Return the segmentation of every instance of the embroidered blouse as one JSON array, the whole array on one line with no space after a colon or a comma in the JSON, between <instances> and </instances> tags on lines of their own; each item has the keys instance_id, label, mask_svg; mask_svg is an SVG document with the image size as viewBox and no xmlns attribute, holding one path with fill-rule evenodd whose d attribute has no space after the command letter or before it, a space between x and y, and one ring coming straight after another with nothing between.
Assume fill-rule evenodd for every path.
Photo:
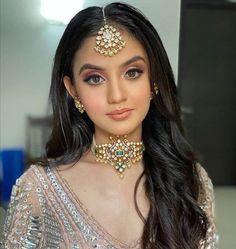
<instances>
[{"instance_id":1,"label":"embroidered blouse","mask_svg":"<svg viewBox=\"0 0 236 249\"><path fill-rule=\"evenodd\" d=\"M3 248L10 249L28 249L41 248L54 249L58 248L81 249L89 249L93 248L106 249L140 249L140 239L128 245L121 242L116 239L105 230L89 213L83 205L73 194L58 174L56 170L49 167L45 168L38 166L32 166L16 181L16 185L13 188L4 228L3 240L2 242ZM216 245L217 237L215 231L213 205L214 201L213 194L213 186L207 174L204 169L200 167L201 180L204 184L205 190L200 197L201 201L201 206L208 216L210 223L207 234L206 244L208 249L217 249ZM203 248L203 240L199 246L199 249Z\"/></svg>"}]
</instances>

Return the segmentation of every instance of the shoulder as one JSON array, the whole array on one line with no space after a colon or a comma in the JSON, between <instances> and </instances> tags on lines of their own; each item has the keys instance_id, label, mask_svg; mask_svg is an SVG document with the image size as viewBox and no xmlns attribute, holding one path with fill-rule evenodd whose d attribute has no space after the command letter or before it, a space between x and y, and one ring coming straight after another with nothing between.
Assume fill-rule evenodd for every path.
<instances>
[{"instance_id":1,"label":"shoulder","mask_svg":"<svg viewBox=\"0 0 236 249\"><path fill-rule=\"evenodd\" d=\"M201 184L201 186L199 194L199 204L202 209L205 213L207 217L208 221L207 231L205 241L202 242L200 247L201 249L205 248L214 249L219 248L217 247L218 241L218 236L216 231L215 220L215 202L213 186L212 182L206 170L198 163L196 164L199 177Z\"/></svg>"},{"instance_id":2,"label":"shoulder","mask_svg":"<svg viewBox=\"0 0 236 249\"><path fill-rule=\"evenodd\" d=\"M30 236L33 231L36 235L40 232L42 221L42 216L39 198L37 194L37 189L39 185L37 180L36 171L39 170L43 172L43 169L37 166L31 166L21 177L16 180L16 184L13 186L10 201L8 208L4 226L3 239L4 248L23 248L23 244L25 243L25 235ZM36 236L38 240L40 239ZM35 229L35 231L32 230Z\"/></svg>"},{"instance_id":3,"label":"shoulder","mask_svg":"<svg viewBox=\"0 0 236 249\"><path fill-rule=\"evenodd\" d=\"M39 185L40 178L39 180L38 174L41 173L41 175L46 174L45 171L44 167L36 165L31 165L16 181L15 185L12 187L12 191L11 196L10 205L21 203L27 199L31 201L36 201L36 194L37 188Z\"/></svg>"},{"instance_id":4,"label":"shoulder","mask_svg":"<svg viewBox=\"0 0 236 249\"><path fill-rule=\"evenodd\" d=\"M14 187L24 187L25 185L32 186L32 187L37 184L38 180L37 174L38 175L39 173L44 174L45 174L45 167L37 165L31 165L16 181L15 185L13 187L14 190Z\"/></svg>"},{"instance_id":5,"label":"shoulder","mask_svg":"<svg viewBox=\"0 0 236 249\"><path fill-rule=\"evenodd\" d=\"M204 167L198 162L197 161L196 166L197 170L201 178L202 177L208 177L208 174Z\"/></svg>"},{"instance_id":6,"label":"shoulder","mask_svg":"<svg viewBox=\"0 0 236 249\"><path fill-rule=\"evenodd\" d=\"M200 182L202 183L202 187L207 188L208 188L212 189L213 187L213 185L211 179L208 174L204 167L199 163L196 163L197 170L199 177Z\"/></svg>"},{"instance_id":7,"label":"shoulder","mask_svg":"<svg viewBox=\"0 0 236 249\"><path fill-rule=\"evenodd\" d=\"M211 209L211 212L213 212L212 210L214 207L214 190L213 185L211 179L206 171L203 166L198 163L196 164L200 182L199 201L200 204L202 208L205 212L209 212Z\"/></svg>"}]
</instances>

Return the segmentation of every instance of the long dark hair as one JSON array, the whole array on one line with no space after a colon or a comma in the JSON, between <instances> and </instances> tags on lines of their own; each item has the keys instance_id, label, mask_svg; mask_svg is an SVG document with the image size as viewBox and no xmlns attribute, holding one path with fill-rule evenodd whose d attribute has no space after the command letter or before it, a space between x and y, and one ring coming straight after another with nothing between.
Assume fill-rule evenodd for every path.
<instances>
[{"instance_id":1,"label":"long dark hair","mask_svg":"<svg viewBox=\"0 0 236 249\"><path fill-rule=\"evenodd\" d=\"M154 89L154 82L158 82L159 92L152 100L149 111L143 122L142 138L146 149L144 153L144 169L146 194L150 202L150 210L147 218L142 217L136 202L136 190L141 178L138 179L134 193L134 198L137 211L144 222L144 227L142 239L142 248L175 249L195 249L199 247L200 240L205 240L208 221L198 202L201 185L198 173L195 156L185 138L181 120L180 108L176 96L176 87L171 67L168 58L157 31L143 14L138 10L126 4L113 3L106 6L105 13L107 21L114 23L122 27L135 37L142 45L146 52L150 62L150 75L151 89ZM92 122L86 114L80 114L74 105L73 100L64 87L63 79L66 75L73 79L73 61L75 53L81 45L85 38L95 34L103 24L102 8L98 7L90 7L78 13L71 21L67 27L61 39L56 52L54 63L50 93L50 97L52 104L54 121L52 135L46 146L46 158L50 158L55 165L77 162L83 153L90 148L94 127Z\"/></svg>"}]
</instances>

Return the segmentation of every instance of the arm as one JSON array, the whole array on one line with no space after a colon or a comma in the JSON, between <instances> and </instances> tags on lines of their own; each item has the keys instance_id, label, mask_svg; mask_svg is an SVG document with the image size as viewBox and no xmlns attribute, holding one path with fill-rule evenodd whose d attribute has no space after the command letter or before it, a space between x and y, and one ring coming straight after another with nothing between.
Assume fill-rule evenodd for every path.
<instances>
[{"instance_id":1,"label":"arm","mask_svg":"<svg viewBox=\"0 0 236 249\"><path fill-rule=\"evenodd\" d=\"M36 194L36 183L34 180L33 172L29 169L23 176L18 179L13 187L10 202L8 209L4 227L3 240L3 248L40 248L41 242L41 238L43 222L38 198Z\"/></svg>"}]
</instances>

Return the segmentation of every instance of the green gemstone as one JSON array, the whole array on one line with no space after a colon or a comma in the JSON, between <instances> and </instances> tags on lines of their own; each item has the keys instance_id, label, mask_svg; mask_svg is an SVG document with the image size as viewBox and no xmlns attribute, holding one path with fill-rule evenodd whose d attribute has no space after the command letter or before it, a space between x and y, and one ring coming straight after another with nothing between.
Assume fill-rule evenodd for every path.
<instances>
[{"instance_id":1,"label":"green gemstone","mask_svg":"<svg viewBox=\"0 0 236 249\"><path fill-rule=\"evenodd\" d=\"M118 156L119 157L124 155L124 151L122 150L117 150L116 152L116 156Z\"/></svg>"}]
</instances>

